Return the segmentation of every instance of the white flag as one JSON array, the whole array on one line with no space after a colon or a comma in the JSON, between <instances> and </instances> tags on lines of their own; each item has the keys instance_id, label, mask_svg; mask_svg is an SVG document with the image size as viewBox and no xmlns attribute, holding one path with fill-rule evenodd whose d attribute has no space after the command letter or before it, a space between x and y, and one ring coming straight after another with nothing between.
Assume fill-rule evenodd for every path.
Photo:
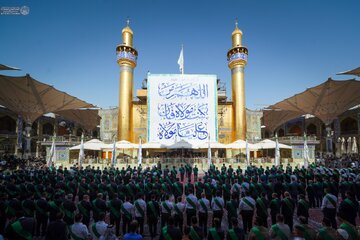
<instances>
[{"instance_id":1,"label":"white flag","mask_svg":"<svg viewBox=\"0 0 360 240\"><path fill-rule=\"evenodd\" d=\"M178 62L177 62L179 66L179 71L180 69L181 74L184 74L184 63L183 50L183 46L181 49L180 55L178 59Z\"/></svg>"}]
</instances>

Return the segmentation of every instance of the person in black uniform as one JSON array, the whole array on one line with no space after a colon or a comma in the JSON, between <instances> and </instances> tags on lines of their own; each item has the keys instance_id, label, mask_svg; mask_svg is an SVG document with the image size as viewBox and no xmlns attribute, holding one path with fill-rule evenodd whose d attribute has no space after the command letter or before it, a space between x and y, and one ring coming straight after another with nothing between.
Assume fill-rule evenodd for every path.
<instances>
[{"instance_id":1,"label":"person in black uniform","mask_svg":"<svg viewBox=\"0 0 360 240\"><path fill-rule=\"evenodd\" d=\"M64 214L60 211L58 211L56 215L55 220L51 222L50 223L47 229L47 234L46 232L45 240L68 240L68 228L67 224L63 221Z\"/></svg>"},{"instance_id":2,"label":"person in black uniform","mask_svg":"<svg viewBox=\"0 0 360 240\"><path fill-rule=\"evenodd\" d=\"M56 220L57 219L57 215L60 210L61 204L62 206L61 194L59 193L55 193L53 201L48 202L49 206L49 221L51 222Z\"/></svg>"},{"instance_id":3,"label":"person in black uniform","mask_svg":"<svg viewBox=\"0 0 360 240\"><path fill-rule=\"evenodd\" d=\"M278 197L277 193L273 193L272 195L272 199L269 205L270 211L270 213L272 225L276 224L276 215L280 213L281 202Z\"/></svg>"},{"instance_id":4,"label":"person in black uniform","mask_svg":"<svg viewBox=\"0 0 360 240\"><path fill-rule=\"evenodd\" d=\"M306 224L308 223L309 213L309 202L306 200L304 195L302 194L300 194L299 197L297 209L297 215L298 217L303 216L305 218Z\"/></svg>"},{"instance_id":5,"label":"person in black uniform","mask_svg":"<svg viewBox=\"0 0 360 240\"><path fill-rule=\"evenodd\" d=\"M207 240L224 240L225 236L224 232L221 228L221 220L217 218L214 218L213 223L214 221L214 227L209 229L208 234Z\"/></svg>"},{"instance_id":6,"label":"person in black uniform","mask_svg":"<svg viewBox=\"0 0 360 240\"><path fill-rule=\"evenodd\" d=\"M315 200L315 194L314 190L313 181L311 180L310 179L306 188L307 195L309 200L310 207L312 208L316 207Z\"/></svg>"},{"instance_id":7,"label":"person in black uniform","mask_svg":"<svg viewBox=\"0 0 360 240\"><path fill-rule=\"evenodd\" d=\"M103 194L102 193L98 193L100 194L97 194L97 198L94 200L93 200L92 204L93 214L94 222L96 222L100 219L99 218L100 213L106 213L107 208L106 203L102 198L103 198Z\"/></svg>"},{"instance_id":8,"label":"person in black uniform","mask_svg":"<svg viewBox=\"0 0 360 240\"><path fill-rule=\"evenodd\" d=\"M181 240L182 238L182 234L179 228L174 226L174 218L171 216L170 216L167 223L168 225L162 228L162 229L159 240Z\"/></svg>"},{"instance_id":9,"label":"person in black uniform","mask_svg":"<svg viewBox=\"0 0 360 240\"><path fill-rule=\"evenodd\" d=\"M46 199L46 194L45 191L42 195L42 198L39 199L35 201L36 215L36 229L35 236L43 236L45 235L48 222L48 217L49 205ZM40 231L41 228L41 233Z\"/></svg>"},{"instance_id":10,"label":"person in black uniform","mask_svg":"<svg viewBox=\"0 0 360 240\"><path fill-rule=\"evenodd\" d=\"M159 220L160 207L157 201L155 201L156 196L154 194L151 196L151 200L148 202L147 203L147 209L146 207L147 215L147 220L149 228L150 235L151 239L155 238L157 231L157 224Z\"/></svg>"},{"instance_id":11,"label":"person in black uniform","mask_svg":"<svg viewBox=\"0 0 360 240\"><path fill-rule=\"evenodd\" d=\"M285 192L284 194L284 198L281 202L281 212L284 216L284 223L288 225L289 226L291 231L292 231L293 227L293 218L295 206L294 200L292 199L291 198L289 192Z\"/></svg>"},{"instance_id":12,"label":"person in black uniform","mask_svg":"<svg viewBox=\"0 0 360 240\"><path fill-rule=\"evenodd\" d=\"M74 224L75 211L77 210L77 209L74 202L72 201L73 197L73 195L72 194L68 194L62 205L62 210L64 213L64 220L67 224L69 226L73 224Z\"/></svg>"},{"instance_id":13,"label":"person in black uniform","mask_svg":"<svg viewBox=\"0 0 360 240\"><path fill-rule=\"evenodd\" d=\"M232 199L226 203L227 216L228 218L229 228L233 227L232 226L230 223L232 218L236 218L237 220L238 214L238 210L239 202L237 201L238 197L238 195L237 193L233 193L232 195Z\"/></svg>"},{"instance_id":14,"label":"person in black uniform","mask_svg":"<svg viewBox=\"0 0 360 240\"><path fill-rule=\"evenodd\" d=\"M5 231L5 237L10 240L26 240L30 239L34 236L35 226L35 222L34 218L30 217L24 217L23 213L20 211L18 211L13 219L10 220L8 225Z\"/></svg>"},{"instance_id":15,"label":"person in black uniform","mask_svg":"<svg viewBox=\"0 0 360 240\"><path fill-rule=\"evenodd\" d=\"M231 223L231 228L228 229L227 235L227 239L230 240L245 240L245 233L243 229L238 226L238 222L237 218L232 218L230 223L229 224Z\"/></svg>"},{"instance_id":16,"label":"person in black uniform","mask_svg":"<svg viewBox=\"0 0 360 240\"><path fill-rule=\"evenodd\" d=\"M116 194L111 195L114 197L109 201L108 205L110 213L110 223L111 225L115 225L115 230L116 236L119 236L120 230L120 223L121 215L120 213L122 202L118 197L118 194L114 193Z\"/></svg>"},{"instance_id":17,"label":"person in black uniform","mask_svg":"<svg viewBox=\"0 0 360 240\"><path fill-rule=\"evenodd\" d=\"M82 199L78 204L78 209L80 213L81 213L83 217L82 219L82 223L88 227L89 227L90 219L90 213L92 209L92 207L90 201L89 195L85 194L83 196L82 194Z\"/></svg>"},{"instance_id":18,"label":"person in black uniform","mask_svg":"<svg viewBox=\"0 0 360 240\"><path fill-rule=\"evenodd\" d=\"M359 210L359 204L355 199L355 194L352 192L348 192L350 191L346 192L346 196L345 200L342 201L339 206L339 210L338 211L341 216L343 216L342 218L350 223L355 226L356 226L356 217Z\"/></svg>"},{"instance_id":19,"label":"person in black uniform","mask_svg":"<svg viewBox=\"0 0 360 240\"><path fill-rule=\"evenodd\" d=\"M204 237L203 230L198 225L197 217L195 216L194 215L191 219L191 224L189 238L190 236L190 240L202 240Z\"/></svg>"},{"instance_id":20,"label":"person in black uniform","mask_svg":"<svg viewBox=\"0 0 360 240\"><path fill-rule=\"evenodd\" d=\"M266 227L267 227L268 209L268 203L265 197L267 193L263 192L261 193L261 197L258 197L256 200L256 215L260 218L262 219L263 226Z\"/></svg>"}]
</instances>

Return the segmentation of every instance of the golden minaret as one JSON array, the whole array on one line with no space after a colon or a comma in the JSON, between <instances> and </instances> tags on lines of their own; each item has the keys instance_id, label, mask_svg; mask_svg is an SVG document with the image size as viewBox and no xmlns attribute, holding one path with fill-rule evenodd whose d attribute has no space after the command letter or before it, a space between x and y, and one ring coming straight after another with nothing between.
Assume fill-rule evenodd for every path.
<instances>
[{"instance_id":1,"label":"golden minaret","mask_svg":"<svg viewBox=\"0 0 360 240\"><path fill-rule=\"evenodd\" d=\"M129 20L127 20L127 25L122 31L122 43L116 47L117 61L120 67L119 101L118 110L118 121L117 140L123 140L132 141L132 111L133 103L132 105L133 93L133 72L137 62L137 58L138 54L136 49L133 46L133 32L129 26Z\"/></svg>"},{"instance_id":2,"label":"golden minaret","mask_svg":"<svg viewBox=\"0 0 360 240\"><path fill-rule=\"evenodd\" d=\"M233 141L241 139L242 140L246 140L246 116L245 95L245 91L244 70L247 63L248 53L248 49L242 45L242 31L238 27L237 20L235 24L235 29L232 33L232 48L227 52L228 65L231 70L232 82L232 90L233 112Z\"/></svg>"}]
</instances>

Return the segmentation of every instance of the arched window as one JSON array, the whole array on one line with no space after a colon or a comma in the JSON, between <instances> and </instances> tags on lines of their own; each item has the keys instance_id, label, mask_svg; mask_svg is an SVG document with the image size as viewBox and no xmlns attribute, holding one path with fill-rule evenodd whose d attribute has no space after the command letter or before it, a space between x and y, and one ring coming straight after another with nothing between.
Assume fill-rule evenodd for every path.
<instances>
[{"instance_id":1,"label":"arched window","mask_svg":"<svg viewBox=\"0 0 360 240\"><path fill-rule=\"evenodd\" d=\"M346 117L348 118L343 119L340 124L341 134L357 134L358 132L358 121L351 117Z\"/></svg>"},{"instance_id":2,"label":"arched window","mask_svg":"<svg viewBox=\"0 0 360 240\"><path fill-rule=\"evenodd\" d=\"M294 126L291 126L288 132L290 135L299 136L303 135L302 134L302 130L301 127L297 125L292 125Z\"/></svg>"},{"instance_id":3,"label":"arched window","mask_svg":"<svg viewBox=\"0 0 360 240\"><path fill-rule=\"evenodd\" d=\"M315 124L312 123L308 125L306 129L306 134L309 135L316 135L317 133L317 128Z\"/></svg>"},{"instance_id":4,"label":"arched window","mask_svg":"<svg viewBox=\"0 0 360 240\"><path fill-rule=\"evenodd\" d=\"M44 123L42 127L43 131L43 135L53 135L54 130L54 126L50 123L45 123L45 125Z\"/></svg>"},{"instance_id":5,"label":"arched window","mask_svg":"<svg viewBox=\"0 0 360 240\"><path fill-rule=\"evenodd\" d=\"M285 134L284 128L283 130L282 128L278 130L278 137L282 137L286 135Z\"/></svg>"},{"instance_id":6,"label":"arched window","mask_svg":"<svg viewBox=\"0 0 360 240\"><path fill-rule=\"evenodd\" d=\"M8 116L4 116L0 118L0 132L6 134L11 133L15 133L16 131L16 121L12 118Z\"/></svg>"}]
</instances>

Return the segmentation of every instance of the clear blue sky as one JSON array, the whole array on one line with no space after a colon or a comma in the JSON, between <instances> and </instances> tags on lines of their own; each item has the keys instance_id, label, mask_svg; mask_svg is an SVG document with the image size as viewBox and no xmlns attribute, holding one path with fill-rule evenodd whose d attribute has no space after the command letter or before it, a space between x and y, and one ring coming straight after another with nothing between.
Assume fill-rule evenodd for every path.
<instances>
[{"instance_id":1,"label":"clear blue sky","mask_svg":"<svg viewBox=\"0 0 360 240\"><path fill-rule=\"evenodd\" d=\"M243 44L249 48L249 60L245 71L247 107L251 109L261 108L264 104L272 104L325 81L329 77L344 79L353 77L334 76L338 72L352 69L360 66L360 30L360 1L354 0L339 1L291 0L204 1L136 0L71 0L34 0L30 1L2 0L0 6L29 6L30 14L26 16L0 16L0 63L21 68L21 72L4 71L0 74L21 75L29 73L37 80L53 85L57 88L101 107L116 106L118 101L119 68L116 62L115 48L121 41L121 31L128 16L131 20L130 25L134 32L134 44L139 53L138 65L135 71L135 89L139 88L148 70L152 73L179 73L177 61L182 43L184 45L185 73L204 74L216 74L226 84L228 95L231 95L231 78L226 59L227 50L231 47L231 33L234 28L234 18L238 18L239 26L243 32Z\"/></svg>"}]
</instances>

